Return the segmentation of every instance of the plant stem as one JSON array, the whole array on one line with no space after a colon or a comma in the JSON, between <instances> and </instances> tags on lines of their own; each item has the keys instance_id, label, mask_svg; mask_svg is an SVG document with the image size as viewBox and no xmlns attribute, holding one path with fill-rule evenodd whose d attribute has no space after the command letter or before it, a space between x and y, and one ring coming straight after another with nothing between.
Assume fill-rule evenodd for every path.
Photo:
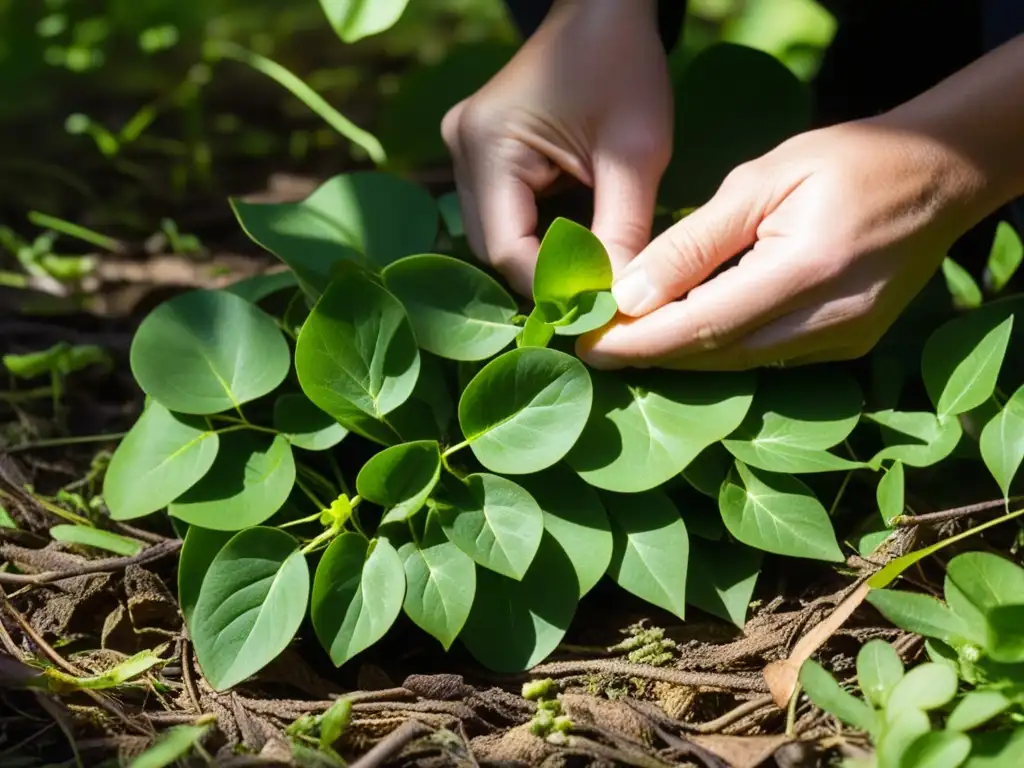
<instances>
[{"instance_id":1,"label":"plant stem","mask_svg":"<svg viewBox=\"0 0 1024 768\"><path fill-rule=\"evenodd\" d=\"M801 685L797 682L787 708L786 728L785 735L791 738L795 736L796 716L798 703L801 692Z\"/></svg>"},{"instance_id":2,"label":"plant stem","mask_svg":"<svg viewBox=\"0 0 1024 768\"><path fill-rule=\"evenodd\" d=\"M93 435L46 439L9 447L2 449L7 453L13 453L45 448L103 442L111 442L123 439L127 433L123 432L104 435Z\"/></svg>"},{"instance_id":3,"label":"plant stem","mask_svg":"<svg viewBox=\"0 0 1024 768\"><path fill-rule=\"evenodd\" d=\"M53 396L53 391L52 387L40 387L28 390L15 391L0 393L0 402L12 403L16 403L49 397Z\"/></svg>"},{"instance_id":4,"label":"plant stem","mask_svg":"<svg viewBox=\"0 0 1024 768\"><path fill-rule=\"evenodd\" d=\"M319 510L329 509L329 505L324 504L302 480L296 477L296 485Z\"/></svg>"},{"instance_id":5,"label":"plant stem","mask_svg":"<svg viewBox=\"0 0 1024 768\"><path fill-rule=\"evenodd\" d=\"M324 531L304 546L301 551L303 555L308 555L324 543L336 537L343 530L339 527L334 526Z\"/></svg>"},{"instance_id":6,"label":"plant stem","mask_svg":"<svg viewBox=\"0 0 1024 768\"><path fill-rule=\"evenodd\" d=\"M455 453L464 448L470 445L470 440L465 440L457 444L446 449L441 455L442 459L446 459Z\"/></svg>"},{"instance_id":7,"label":"plant stem","mask_svg":"<svg viewBox=\"0 0 1024 768\"><path fill-rule=\"evenodd\" d=\"M362 500L360 496L355 496L350 502L352 513L350 518L356 531L366 539L370 538L365 532L361 524L359 517L358 508Z\"/></svg>"},{"instance_id":8,"label":"plant stem","mask_svg":"<svg viewBox=\"0 0 1024 768\"><path fill-rule=\"evenodd\" d=\"M846 473L834 499L828 514L831 519L833 517L853 475L855 470L851 470Z\"/></svg>"},{"instance_id":9,"label":"plant stem","mask_svg":"<svg viewBox=\"0 0 1024 768\"><path fill-rule=\"evenodd\" d=\"M210 416L211 420L219 421L252 430L276 435L280 434L279 430L254 424L250 422L242 416L242 418L238 418L227 416L218 416Z\"/></svg>"},{"instance_id":10,"label":"plant stem","mask_svg":"<svg viewBox=\"0 0 1024 768\"><path fill-rule=\"evenodd\" d=\"M115 239L99 233L77 224L46 214L36 211L30 211L28 216L29 221L37 226L47 228L78 239L116 254L123 250L121 244Z\"/></svg>"},{"instance_id":11,"label":"plant stem","mask_svg":"<svg viewBox=\"0 0 1024 768\"><path fill-rule=\"evenodd\" d=\"M307 517L287 522L277 526L278 528L282 529L296 526L312 522L318 521L322 514L318 512Z\"/></svg>"}]
</instances>

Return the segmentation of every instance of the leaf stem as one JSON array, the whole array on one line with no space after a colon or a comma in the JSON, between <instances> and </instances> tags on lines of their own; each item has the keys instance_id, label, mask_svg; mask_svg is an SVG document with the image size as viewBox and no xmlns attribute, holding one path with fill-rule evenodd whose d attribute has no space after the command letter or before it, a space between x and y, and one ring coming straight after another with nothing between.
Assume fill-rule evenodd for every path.
<instances>
[{"instance_id":1,"label":"leaf stem","mask_svg":"<svg viewBox=\"0 0 1024 768\"><path fill-rule=\"evenodd\" d=\"M283 529L317 521L321 518L321 512L318 512L307 517L287 522L277 526L278 528Z\"/></svg>"},{"instance_id":2,"label":"leaf stem","mask_svg":"<svg viewBox=\"0 0 1024 768\"><path fill-rule=\"evenodd\" d=\"M357 495L350 500L350 505L352 513L350 519L352 522L353 526L360 535L369 540L370 537L366 534L361 524L359 517L358 508L363 498Z\"/></svg>"},{"instance_id":3,"label":"leaf stem","mask_svg":"<svg viewBox=\"0 0 1024 768\"><path fill-rule=\"evenodd\" d=\"M104 249L113 253L117 253L123 250L121 244L115 239L99 233L77 224L46 214L36 211L31 211L28 215L29 221L35 225L53 230Z\"/></svg>"},{"instance_id":4,"label":"leaf stem","mask_svg":"<svg viewBox=\"0 0 1024 768\"><path fill-rule=\"evenodd\" d=\"M830 518L834 517L835 513L853 475L855 470L851 470L846 473L833 501L828 514Z\"/></svg>"},{"instance_id":5,"label":"leaf stem","mask_svg":"<svg viewBox=\"0 0 1024 768\"><path fill-rule=\"evenodd\" d=\"M466 447L470 445L470 440L465 440L446 449L441 455L442 459L446 459L450 456Z\"/></svg>"},{"instance_id":6,"label":"leaf stem","mask_svg":"<svg viewBox=\"0 0 1024 768\"><path fill-rule=\"evenodd\" d=\"M216 415L209 418L212 420L231 424L238 427L271 434L276 435L280 434L279 430L254 424L243 417L237 418L229 416ZM222 430L216 430L219 432Z\"/></svg>"},{"instance_id":7,"label":"leaf stem","mask_svg":"<svg viewBox=\"0 0 1024 768\"><path fill-rule=\"evenodd\" d=\"M93 435L46 439L3 448L4 452L13 453L45 448L113 441L121 440L126 436L126 432L101 435Z\"/></svg>"},{"instance_id":8,"label":"leaf stem","mask_svg":"<svg viewBox=\"0 0 1024 768\"><path fill-rule=\"evenodd\" d=\"M322 532L303 547L301 551L303 555L307 555L311 553L324 543L329 541L342 532L342 528L333 525L332 527Z\"/></svg>"},{"instance_id":9,"label":"leaf stem","mask_svg":"<svg viewBox=\"0 0 1024 768\"><path fill-rule=\"evenodd\" d=\"M324 510L329 508L329 505L324 504L302 480L296 477L296 485L319 510Z\"/></svg>"}]
</instances>

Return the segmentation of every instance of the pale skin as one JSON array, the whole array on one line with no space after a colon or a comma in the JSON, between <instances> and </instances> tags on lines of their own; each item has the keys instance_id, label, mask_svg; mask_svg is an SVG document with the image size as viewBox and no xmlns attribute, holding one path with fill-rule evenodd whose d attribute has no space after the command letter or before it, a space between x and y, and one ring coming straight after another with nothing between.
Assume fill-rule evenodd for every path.
<instances>
[{"instance_id":1,"label":"pale skin","mask_svg":"<svg viewBox=\"0 0 1024 768\"><path fill-rule=\"evenodd\" d=\"M613 288L621 313L609 326L579 339L576 352L595 368L656 367L697 370L739 370L783 363L788 366L857 358L868 353L938 268L952 243L990 213L1024 193L1024 34L1017 37L918 97L884 114L799 134L768 153L733 170L709 202L650 241L657 186L671 154L672 98L664 53L658 37L655 0L557 0L544 23L500 74L447 115L441 129L451 152L469 243L476 255L502 272L516 290L528 296L538 247L536 198L565 173L594 188L593 230L608 249L617 276ZM721 264L746 251L738 264L707 279Z\"/></svg>"}]
</instances>

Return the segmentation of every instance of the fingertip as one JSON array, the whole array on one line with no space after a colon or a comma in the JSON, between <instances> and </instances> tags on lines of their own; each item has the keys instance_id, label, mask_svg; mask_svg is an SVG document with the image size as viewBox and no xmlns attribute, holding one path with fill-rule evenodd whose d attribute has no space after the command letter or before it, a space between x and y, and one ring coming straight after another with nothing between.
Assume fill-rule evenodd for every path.
<instances>
[{"instance_id":1,"label":"fingertip","mask_svg":"<svg viewBox=\"0 0 1024 768\"><path fill-rule=\"evenodd\" d=\"M639 317L657 308L661 304L658 290L651 281L648 273L641 263L636 263L619 277L612 285L612 293L620 313L632 317Z\"/></svg>"}]
</instances>

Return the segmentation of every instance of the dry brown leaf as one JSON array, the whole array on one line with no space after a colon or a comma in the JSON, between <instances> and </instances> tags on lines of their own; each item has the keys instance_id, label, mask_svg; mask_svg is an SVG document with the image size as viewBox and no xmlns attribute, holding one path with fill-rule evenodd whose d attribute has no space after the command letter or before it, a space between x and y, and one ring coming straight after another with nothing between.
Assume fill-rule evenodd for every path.
<instances>
[{"instance_id":1,"label":"dry brown leaf","mask_svg":"<svg viewBox=\"0 0 1024 768\"><path fill-rule=\"evenodd\" d=\"M791 738L785 735L761 736L733 736L714 734L687 736L692 742L712 753L734 768L756 768L766 761L781 747L790 742Z\"/></svg>"}]
</instances>

